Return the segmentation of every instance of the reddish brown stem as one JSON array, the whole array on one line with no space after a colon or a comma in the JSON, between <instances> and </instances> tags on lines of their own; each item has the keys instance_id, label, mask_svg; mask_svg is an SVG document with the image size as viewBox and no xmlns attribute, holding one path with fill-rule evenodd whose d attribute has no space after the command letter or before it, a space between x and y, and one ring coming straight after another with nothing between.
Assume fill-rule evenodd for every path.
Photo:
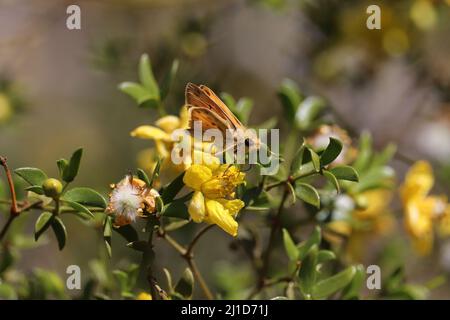
<instances>
[{"instance_id":1,"label":"reddish brown stem","mask_svg":"<svg viewBox=\"0 0 450 320\"><path fill-rule=\"evenodd\" d=\"M4 168L8 183L11 196L11 207L10 211L11 215L15 216L19 214L19 211L17 206L17 202L15 190L12 178L11 172L7 164L7 160L4 156L0 156L0 163Z\"/></svg>"}]
</instances>

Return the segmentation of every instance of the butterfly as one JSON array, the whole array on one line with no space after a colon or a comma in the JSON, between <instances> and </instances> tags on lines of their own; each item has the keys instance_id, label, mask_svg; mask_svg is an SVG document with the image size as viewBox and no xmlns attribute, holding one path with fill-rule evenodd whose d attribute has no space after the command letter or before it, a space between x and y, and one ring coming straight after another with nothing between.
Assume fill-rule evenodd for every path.
<instances>
[{"instance_id":1,"label":"butterfly","mask_svg":"<svg viewBox=\"0 0 450 320\"><path fill-rule=\"evenodd\" d=\"M227 131L233 135L234 141L243 141L248 149L259 149L261 145L260 141L256 135L255 131L247 129L225 104L211 89L204 85L199 86L192 83L188 83L185 92L185 100L188 111L189 120L188 129L192 132L194 128L194 123L197 121L201 122L203 132L209 129L219 129L223 137L225 141ZM234 143L231 147L237 147Z\"/></svg>"}]
</instances>

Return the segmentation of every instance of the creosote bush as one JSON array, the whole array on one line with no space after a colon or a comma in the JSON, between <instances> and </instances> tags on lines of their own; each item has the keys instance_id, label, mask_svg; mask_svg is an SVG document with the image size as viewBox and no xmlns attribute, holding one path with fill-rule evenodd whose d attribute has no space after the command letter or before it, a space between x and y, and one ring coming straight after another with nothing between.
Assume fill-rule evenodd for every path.
<instances>
[{"instance_id":1,"label":"creosote bush","mask_svg":"<svg viewBox=\"0 0 450 320\"><path fill-rule=\"evenodd\" d=\"M372 291L367 286L367 266L363 265L370 244L375 240L382 244L389 235L403 228L396 213L399 213L414 250L421 255L428 255L433 250L433 241L450 235L450 208L446 197L431 194L434 179L431 167L425 160L412 165L404 181L399 183L389 163L396 151L393 143L378 152L373 148L371 136L366 132L353 138L337 123L328 110L328 102L319 97L304 95L292 80L283 80L277 92L285 117L287 131L282 133L280 154L272 154L272 160L281 161L276 175L261 175L264 164L258 163L250 166L224 163L211 152L211 143L192 141L192 157L179 164L174 164L170 155L181 147L171 134L177 129L188 128L191 115L183 105L177 115L168 115L165 102L178 69L178 62L174 61L161 82L155 80L148 55L142 55L139 66L139 82L124 82L119 85L120 90L131 97L140 108L146 108L160 117L153 125L144 125L132 130L131 137L151 140L154 146L138 157L141 166L112 185L108 196L88 187L71 187L81 167L83 149L75 150L69 159L56 160L59 177L48 177L44 171L34 167L14 168L4 157L0 158L5 173L0 190L0 208L4 218L1 232L0 297L10 299L67 298L64 281L51 271L36 269L30 274L22 274L14 268L25 251L40 245L53 233L61 251L71 239L71 230L66 229L65 220L68 214L75 215L86 227L98 230L103 245L98 259L91 261L89 278L83 280L83 293L73 298L90 299L136 299L140 300L205 298L210 299L260 298L269 299L337 299L388 298L422 299L443 280L439 276L424 284L407 283L402 263L383 269L380 289ZM196 244L206 238L213 227L223 233L222 241L230 242L231 254L245 255L247 262L240 261L237 270L231 264L223 264L212 274L213 283L207 282L196 262ZM278 126L283 119L272 118L259 125L248 125L254 103L248 98L237 99L224 92L221 97L233 114L246 126L269 129ZM139 252L143 258L139 265L131 264L111 271L107 258L115 254L111 237L124 237L128 249ZM153 248L164 240L185 263L185 269L179 279L172 279L171 265L161 266ZM186 243L179 243L173 235L183 231L184 226L194 223L200 224L198 232ZM34 236L23 230L25 221L35 220ZM396 209L391 205L400 194L401 209ZM203 160L199 163L193 161L194 155ZM157 274L165 274L162 280Z\"/></svg>"}]
</instances>

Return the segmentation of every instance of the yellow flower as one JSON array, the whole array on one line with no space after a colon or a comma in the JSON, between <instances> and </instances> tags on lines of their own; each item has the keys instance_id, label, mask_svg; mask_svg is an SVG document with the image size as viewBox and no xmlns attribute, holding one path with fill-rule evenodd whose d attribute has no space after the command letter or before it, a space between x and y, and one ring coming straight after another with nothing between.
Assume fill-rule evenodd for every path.
<instances>
[{"instance_id":1,"label":"yellow flower","mask_svg":"<svg viewBox=\"0 0 450 320\"><path fill-rule=\"evenodd\" d=\"M187 110L184 106L180 111L180 115L179 117L172 115L165 116L156 121L155 124L157 126L143 125L136 128L130 133L132 137L137 137L137 138L154 140L156 149L162 158L166 158L170 157L170 153L173 147L174 143L172 139L171 134L177 129L182 129L187 128L188 120Z\"/></svg>"},{"instance_id":2,"label":"yellow flower","mask_svg":"<svg viewBox=\"0 0 450 320\"><path fill-rule=\"evenodd\" d=\"M186 107L183 107L180 112L180 116L169 115L161 118L155 122L155 126L147 125L143 125L136 128L130 133L132 137L153 140L155 144L155 148L146 149L143 153L138 155L138 162L141 168L149 172L152 172L148 169L155 166L155 154L162 158L161 171L168 172L168 178L172 178L178 174L184 171L194 162L192 160L194 151L200 151L213 154L215 151L212 143L205 143L194 140L191 136L183 137L177 142L171 134L178 129L186 129L188 126L188 116ZM184 149L191 150L190 154L186 154L180 155L181 163L177 164L171 158L173 154L181 154ZM189 139L184 142L183 139Z\"/></svg>"},{"instance_id":3,"label":"yellow flower","mask_svg":"<svg viewBox=\"0 0 450 320\"><path fill-rule=\"evenodd\" d=\"M445 196L431 196L429 195L434 183L434 178L431 165L425 161L417 161L410 169L407 173L403 184L400 188L400 193L404 209L404 221L405 227L412 239L413 245L418 253L422 255L427 255L432 251L434 234L433 231L435 223L437 223L441 235L445 236L450 234L450 228L448 227L450 219L450 207Z\"/></svg>"},{"instance_id":4,"label":"yellow flower","mask_svg":"<svg viewBox=\"0 0 450 320\"><path fill-rule=\"evenodd\" d=\"M347 240L345 249L346 257L350 262L362 262L367 247L371 241L392 231L395 221L388 209L392 196L392 191L385 189L368 190L352 197L347 196L347 202L352 202L345 205L347 209L348 213L340 213L339 215L344 217L332 221L328 224L324 234L325 238L332 243L342 243L344 238Z\"/></svg>"},{"instance_id":5,"label":"yellow flower","mask_svg":"<svg viewBox=\"0 0 450 320\"><path fill-rule=\"evenodd\" d=\"M152 298L151 294L144 292L140 292L142 293L139 293L136 299L139 300L152 300Z\"/></svg>"},{"instance_id":6,"label":"yellow flower","mask_svg":"<svg viewBox=\"0 0 450 320\"><path fill-rule=\"evenodd\" d=\"M203 222L217 225L232 236L237 236L238 224L234 218L237 214L244 206L243 200L234 199L234 190L240 184L245 183L244 179L245 175L235 166L224 164L220 164L217 158L211 158L209 162L198 164L192 164L187 170L184 176L183 180L186 185L195 191L188 207L188 211L193 221L198 223Z\"/></svg>"}]
</instances>

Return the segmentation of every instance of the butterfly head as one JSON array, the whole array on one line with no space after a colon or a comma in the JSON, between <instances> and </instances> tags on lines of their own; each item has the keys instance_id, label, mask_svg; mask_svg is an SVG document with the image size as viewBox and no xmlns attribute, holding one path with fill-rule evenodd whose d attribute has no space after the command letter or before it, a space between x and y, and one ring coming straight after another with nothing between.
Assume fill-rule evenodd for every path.
<instances>
[{"instance_id":1,"label":"butterfly head","mask_svg":"<svg viewBox=\"0 0 450 320\"><path fill-rule=\"evenodd\" d=\"M247 130L245 134L245 138L244 142L246 147L250 150L254 149L258 150L260 148L261 144L261 143L258 137L255 132L251 130Z\"/></svg>"}]
</instances>

